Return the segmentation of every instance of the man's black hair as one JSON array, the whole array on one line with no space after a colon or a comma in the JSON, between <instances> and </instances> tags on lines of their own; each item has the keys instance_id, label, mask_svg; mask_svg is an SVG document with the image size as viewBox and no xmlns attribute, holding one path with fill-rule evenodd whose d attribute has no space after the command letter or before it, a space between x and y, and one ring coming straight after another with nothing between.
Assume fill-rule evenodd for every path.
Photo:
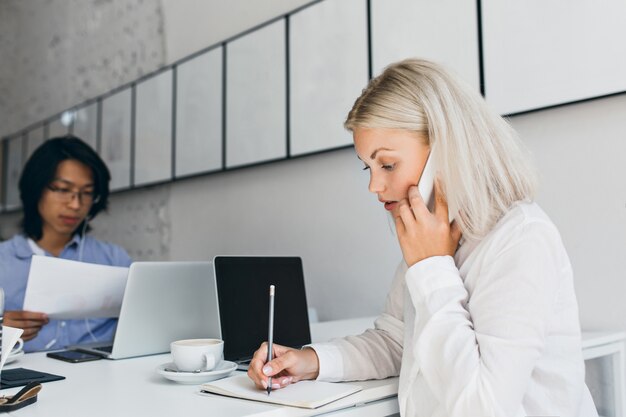
<instances>
[{"instance_id":1,"label":"man's black hair","mask_svg":"<svg viewBox=\"0 0 626 417\"><path fill-rule=\"evenodd\" d=\"M42 239L42 220L38 208L39 202L45 189L54 180L59 164L66 160L75 160L89 167L93 176L95 202L89 211L88 218L80 224L75 233L82 233L85 221L93 218L101 211L106 209L108 204L110 173L104 162L92 148L80 139L74 136L69 135L65 136L49 139L35 150L24 166L19 182L20 197L23 209L23 217L21 224L24 234L36 241Z\"/></svg>"}]
</instances>

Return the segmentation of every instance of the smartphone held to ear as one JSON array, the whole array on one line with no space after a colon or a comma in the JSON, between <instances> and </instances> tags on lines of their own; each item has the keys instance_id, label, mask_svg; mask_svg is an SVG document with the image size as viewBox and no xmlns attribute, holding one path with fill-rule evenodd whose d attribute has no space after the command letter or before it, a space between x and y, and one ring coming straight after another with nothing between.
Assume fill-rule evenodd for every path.
<instances>
[{"instance_id":1,"label":"smartphone held to ear","mask_svg":"<svg viewBox=\"0 0 626 417\"><path fill-rule=\"evenodd\" d=\"M419 180L417 187L420 194L428 209L431 213L434 212L435 200L435 195L434 191L435 179L436 174L431 152L428 158ZM453 208L449 207L449 212L448 214L450 223L455 218L451 210Z\"/></svg>"},{"instance_id":2,"label":"smartphone held to ear","mask_svg":"<svg viewBox=\"0 0 626 417\"><path fill-rule=\"evenodd\" d=\"M418 190L420 194L428 209L432 212L434 209L434 189L435 173L432 160L430 155L429 155L425 166L420 177L418 184Z\"/></svg>"}]
</instances>

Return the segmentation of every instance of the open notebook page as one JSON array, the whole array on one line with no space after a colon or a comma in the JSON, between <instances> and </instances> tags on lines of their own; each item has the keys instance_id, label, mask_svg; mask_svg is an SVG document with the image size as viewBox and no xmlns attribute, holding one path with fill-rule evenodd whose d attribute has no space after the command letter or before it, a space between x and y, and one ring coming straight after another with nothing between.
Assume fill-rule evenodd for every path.
<instances>
[{"instance_id":1,"label":"open notebook page","mask_svg":"<svg viewBox=\"0 0 626 417\"><path fill-rule=\"evenodd\" d=\"M362 390L360 386L317 381L303 381L293 384L281 389L273 390L269 396L266 391L258 389L246 374L238 374L231 377L201 385L201 391L227 396L296 407L307 408L317 408Z\"/></svg>"}]
</instances>

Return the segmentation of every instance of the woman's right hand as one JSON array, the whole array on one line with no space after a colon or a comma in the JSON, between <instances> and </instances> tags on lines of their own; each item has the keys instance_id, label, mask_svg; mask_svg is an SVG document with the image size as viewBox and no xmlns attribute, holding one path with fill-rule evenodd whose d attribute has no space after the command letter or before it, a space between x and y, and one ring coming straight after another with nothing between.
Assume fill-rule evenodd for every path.
<instances>
[{"instance_id":1,"label":"woman's right hand","mask_svg":"<svg viewBox=\"0 0 626 417\"><path fill-rule=\"evenodd\" d=\"M301 380L312 379L316 379L319 373L319 361L314 349L310 348L304 348L299 350L275 344L273 344L273 353L274 359L267 363L267 342L264 342L254 354L253 358L249 366L248 375L259 389L267 389L268 383L268 378L272 376L272 389L278 389Z\"/></svg>"},{"instance_id":2,"label":"woman's right hand","mask_svg":"<svg viewBox=\"0 0 626 417\"><path fill-rule=\"evenodd\" d=\"M24 329L24 332L21 337L25 342L36 337L38 333L44 325L48 324L49 320L48 316L44 313L27 311L4 311L4 317L3 324L7 326Z\"/></svg>"}]
</instances>

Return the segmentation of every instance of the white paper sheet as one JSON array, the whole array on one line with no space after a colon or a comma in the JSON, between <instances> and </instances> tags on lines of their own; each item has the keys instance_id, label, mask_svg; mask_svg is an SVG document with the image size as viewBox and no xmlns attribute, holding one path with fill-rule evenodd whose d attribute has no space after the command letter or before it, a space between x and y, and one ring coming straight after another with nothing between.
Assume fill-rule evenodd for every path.
<instances>
[{"instance_id":1,"label":"white paper sheet","mask_svg":"<svg viewBox=\"0 0 626 417\"><path fill-rule=\"evenodd\" d=\"M50 257L36 255L32 257L23 310L47 313L51 319L66 319L118 317L128 275L128 268L93 264Z\"/></svg>"}]
</instances>

